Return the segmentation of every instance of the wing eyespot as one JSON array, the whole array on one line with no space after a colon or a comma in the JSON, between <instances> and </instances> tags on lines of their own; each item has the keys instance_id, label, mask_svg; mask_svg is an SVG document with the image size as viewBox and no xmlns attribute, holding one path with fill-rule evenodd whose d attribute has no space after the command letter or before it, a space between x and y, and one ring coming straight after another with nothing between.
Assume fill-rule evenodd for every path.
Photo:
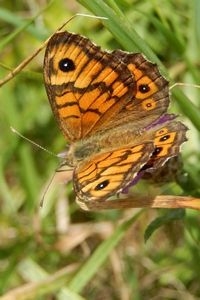
<instances>
[{"instance_id":1,"label":"wing eyespot","mask_svg":"<svg viewBox=\"0 0 200 300\"><path fill-rule=\"evenodd\" d=\"M148 84L143 84L139 85L139 88L138 88L140 92L144 94L149 92L150 90L150 86L149 88Z\"/></svg>"},{"instance_id":2,"label":"wing eyespot","mask_svg":"<svg viewBox=\"0 0 200 300\"><path fill-rule=\"evenodd\" d=\"M68 58L64 58L60 60L59 63L59 68L61 71L66 73L67 72L75 70L75 65L73 61L74 60L72 60Z\"/></svg>"},{"instance_id":3,"label":"wing eyespot","mask_svg":"<svg viewBox=\"0 0 200 300\"><path fill-rule=\"evenodd\" d=\"M98 191L103 189L108 186L109 182L109 180L105 180L96 185L95 190Z\"/></svg>"},{"instance_id":4,"label":"wing eyespot","mask_svg":"<svg viewBox=\"0 0 200 300\"><path fill-rule=\"evenodd\" d=\"M163 148L161 147L156 147L153 152L152 155L152 156L156 156L157 155L161 152Z\"/></svg>"},{"instance_id":5,"label":"wing eyespot","mask_svg":"<svg viewBox=\"0 0 200 300\"><path fill-rule=\"evenodd\" d=\"M170 137L170 135L166 135L162 137L161 137L159 141L162 142L163 142L169 139Z\"/></svg>"}]
</instances>

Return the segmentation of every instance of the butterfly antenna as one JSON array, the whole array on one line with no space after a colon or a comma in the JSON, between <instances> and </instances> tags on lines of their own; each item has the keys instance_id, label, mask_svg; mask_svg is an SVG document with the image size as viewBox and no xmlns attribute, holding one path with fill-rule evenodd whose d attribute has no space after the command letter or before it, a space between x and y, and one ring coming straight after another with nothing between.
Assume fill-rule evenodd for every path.
<instances>
[{"instance_id":1,"label":"butterfly antenna","mask_svg":"<svg viewBox=\"0 0 200 300\"><path fill-rule=\"evenodd\" d=\"M54 179L57 172L57 169L51 177L49 181L44 190L42 198L40 201L40 207L43 207L45 197L47 193L48 192L51 185Z\"/></svg>"},{"instance_id":2,"label":"butterfly antenna","mask_svg":"<svg viewBox=\"0 0 200 300\"><path fill-rule=\"evenodd\" d=\"M169 87L170 90L177 86L184 86L189 87L200 88L200 85L195 84L185 83L178 82Z\"/></svg>"},{"instance_id":3,"label":"butterfly antenna","mask_svg":"<svg viewBox=\"0 0 200 300\"><path fill-rule=\"evenodd\" d=\"M65 169L61 169L62 165L63 166L62 162L58 168L57 168L52 176L49 181L44 190L41 201L40 202L40 207L43 207L44 202L47 192L48 192L51 185L57 173L61 172L65 172L71 170L71 168L67 169L63 170Z\"/></svg>"},{"instance_id":4,"label":"butterfly antenna","mask_svg":"<svg viewBox=\"0 0 200 300\"><path fill-rule=\"evenodd\" d=\"M29 142L33 145L42 150L46 152L52 156L56 157L60 157L59 156L49 150L45 148L33 141L23 135L14 128L11 126L10 127L11 131L19 136L25 140Z\"/></svg>"}]
</instances>

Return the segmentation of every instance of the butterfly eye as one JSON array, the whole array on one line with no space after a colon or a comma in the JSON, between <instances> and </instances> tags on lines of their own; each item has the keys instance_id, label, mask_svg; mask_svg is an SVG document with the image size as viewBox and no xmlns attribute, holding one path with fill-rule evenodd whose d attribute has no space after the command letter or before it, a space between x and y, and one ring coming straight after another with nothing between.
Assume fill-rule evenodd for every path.
<instances>
[{"instance_id":1,"label":"butterfly eye","mask_svg":"<svg viewBox=\"0 0 200 300\"><path fill-rule=\"evenodd\" d=\"M162 137L161 137L159 141L162 142L163 142L169 139L170 137L170 135L166 135Z\"/></svg>"},{"instance_id":2,"label":"butterfly eye","mask_svg":"<svg viewBox=\"0 0 200 300\"><path fill-rule=\"evenodd\" d=\"M75 70L75 65L74 63L71 59L67 58L63 58L65 59L61 59L59 62L59 69L64 72L67 72Z\"/></svg>"},{"instance_id":3,"label":"butterfly eye","mask_svg":"<svg viewBox=\"0 0 200 300\"><path fill-rule=\"evenodd\" d=\"M150 90L150 86L149 88L148 84L143 84L139 85L139 91L144 94L145 93L149 92Z\"/></svg>"},{"instance_id":4,"label":"butterfly eye","mask_svg":"<svg viewBox=\"0 0 200 300\"><path fill-rule=\"evenodd\" d=\"M99 191L97 190L102 190L103 189L109 184L109 180L105 180L103 181L96 186L95 189L95 190Z\"/></svg>"}]
</instances>

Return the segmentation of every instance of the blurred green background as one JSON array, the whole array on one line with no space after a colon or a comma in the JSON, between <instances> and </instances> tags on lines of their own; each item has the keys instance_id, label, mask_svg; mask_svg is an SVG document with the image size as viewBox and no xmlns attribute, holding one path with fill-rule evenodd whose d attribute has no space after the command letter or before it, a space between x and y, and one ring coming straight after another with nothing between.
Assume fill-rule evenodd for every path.
<instances>
[{"instance_id":1,"label":"blurred green background","mask_svg":"<svg viewBox=\"0 0 200 300\"><path fill-rule=\"evenodd\" d=\"M148 209L144 210L129 209L122 211L94 212L82 212L75 202L71 183L67 185L57 183L51 186L45 195L43 208L39 204L45 192L45 188L59 164L58 159L24 140L10 130L10 125L33 141L55 153L63 152L66 143L56 124L45 93L42 74L44 50L14 78L0 87L0 208L0 299L105 299L188 299L200 299L200 253L199 249L200 229L199 211L165 210ZM142 52L152 61L158 63L162 72L170 81L170 86L175 82L200 84L200 1L172 0L136 1L132 0L56 1L13 1L0 1L0 78L4 79L7 74L35 51L59 26L76 13L85 13L108 17L106 21L85 17L77 17L66 26L67 30L85 35L103 48L111 50L118 48L134 52ZM183 121L190 129L187 135L189 141L182 146L183 169L178 183L162 184L147 183L147 191L159 194L165 193L191 195L200 197L200 141L199 137L200 123L200 89L189 86L172 89L172 100L170 111L180 114ZM145 233L153 234L145 244L144 237ZM141 194L140 184L133 189Z\"/></svg>"}]
</instances>

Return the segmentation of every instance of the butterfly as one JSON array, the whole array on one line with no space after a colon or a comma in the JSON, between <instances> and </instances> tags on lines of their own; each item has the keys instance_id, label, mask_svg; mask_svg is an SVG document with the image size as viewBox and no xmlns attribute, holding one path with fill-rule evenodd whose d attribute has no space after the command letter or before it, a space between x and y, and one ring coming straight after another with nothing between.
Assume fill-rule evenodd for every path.
<instances>
[{"instance_id":1,"label":"butterfly","mask_svg":"<svg viewBox=\"0 0 200 300\"><path fill-rule=\"evenodd\" d=\"M170 100L169 95L168 81L161 75L156 64L151 63L141 53L130 53L120 50L110 52L102 50L88 39L80 35L66 32L56 32L50 39L46 48L44 60L44 80L47 93L54 115L62 132L69 143L69 147L65 157L64 164L73 168L73 184L77 203L84 209L109 208L111 201L108 200L114 195L122 193L137 182L146 172L150 173L163 166L167 160L179 154L181 144L186 140L186 126L176 119L176 115L167 113Z\"/></svg>"}]
</instances>

